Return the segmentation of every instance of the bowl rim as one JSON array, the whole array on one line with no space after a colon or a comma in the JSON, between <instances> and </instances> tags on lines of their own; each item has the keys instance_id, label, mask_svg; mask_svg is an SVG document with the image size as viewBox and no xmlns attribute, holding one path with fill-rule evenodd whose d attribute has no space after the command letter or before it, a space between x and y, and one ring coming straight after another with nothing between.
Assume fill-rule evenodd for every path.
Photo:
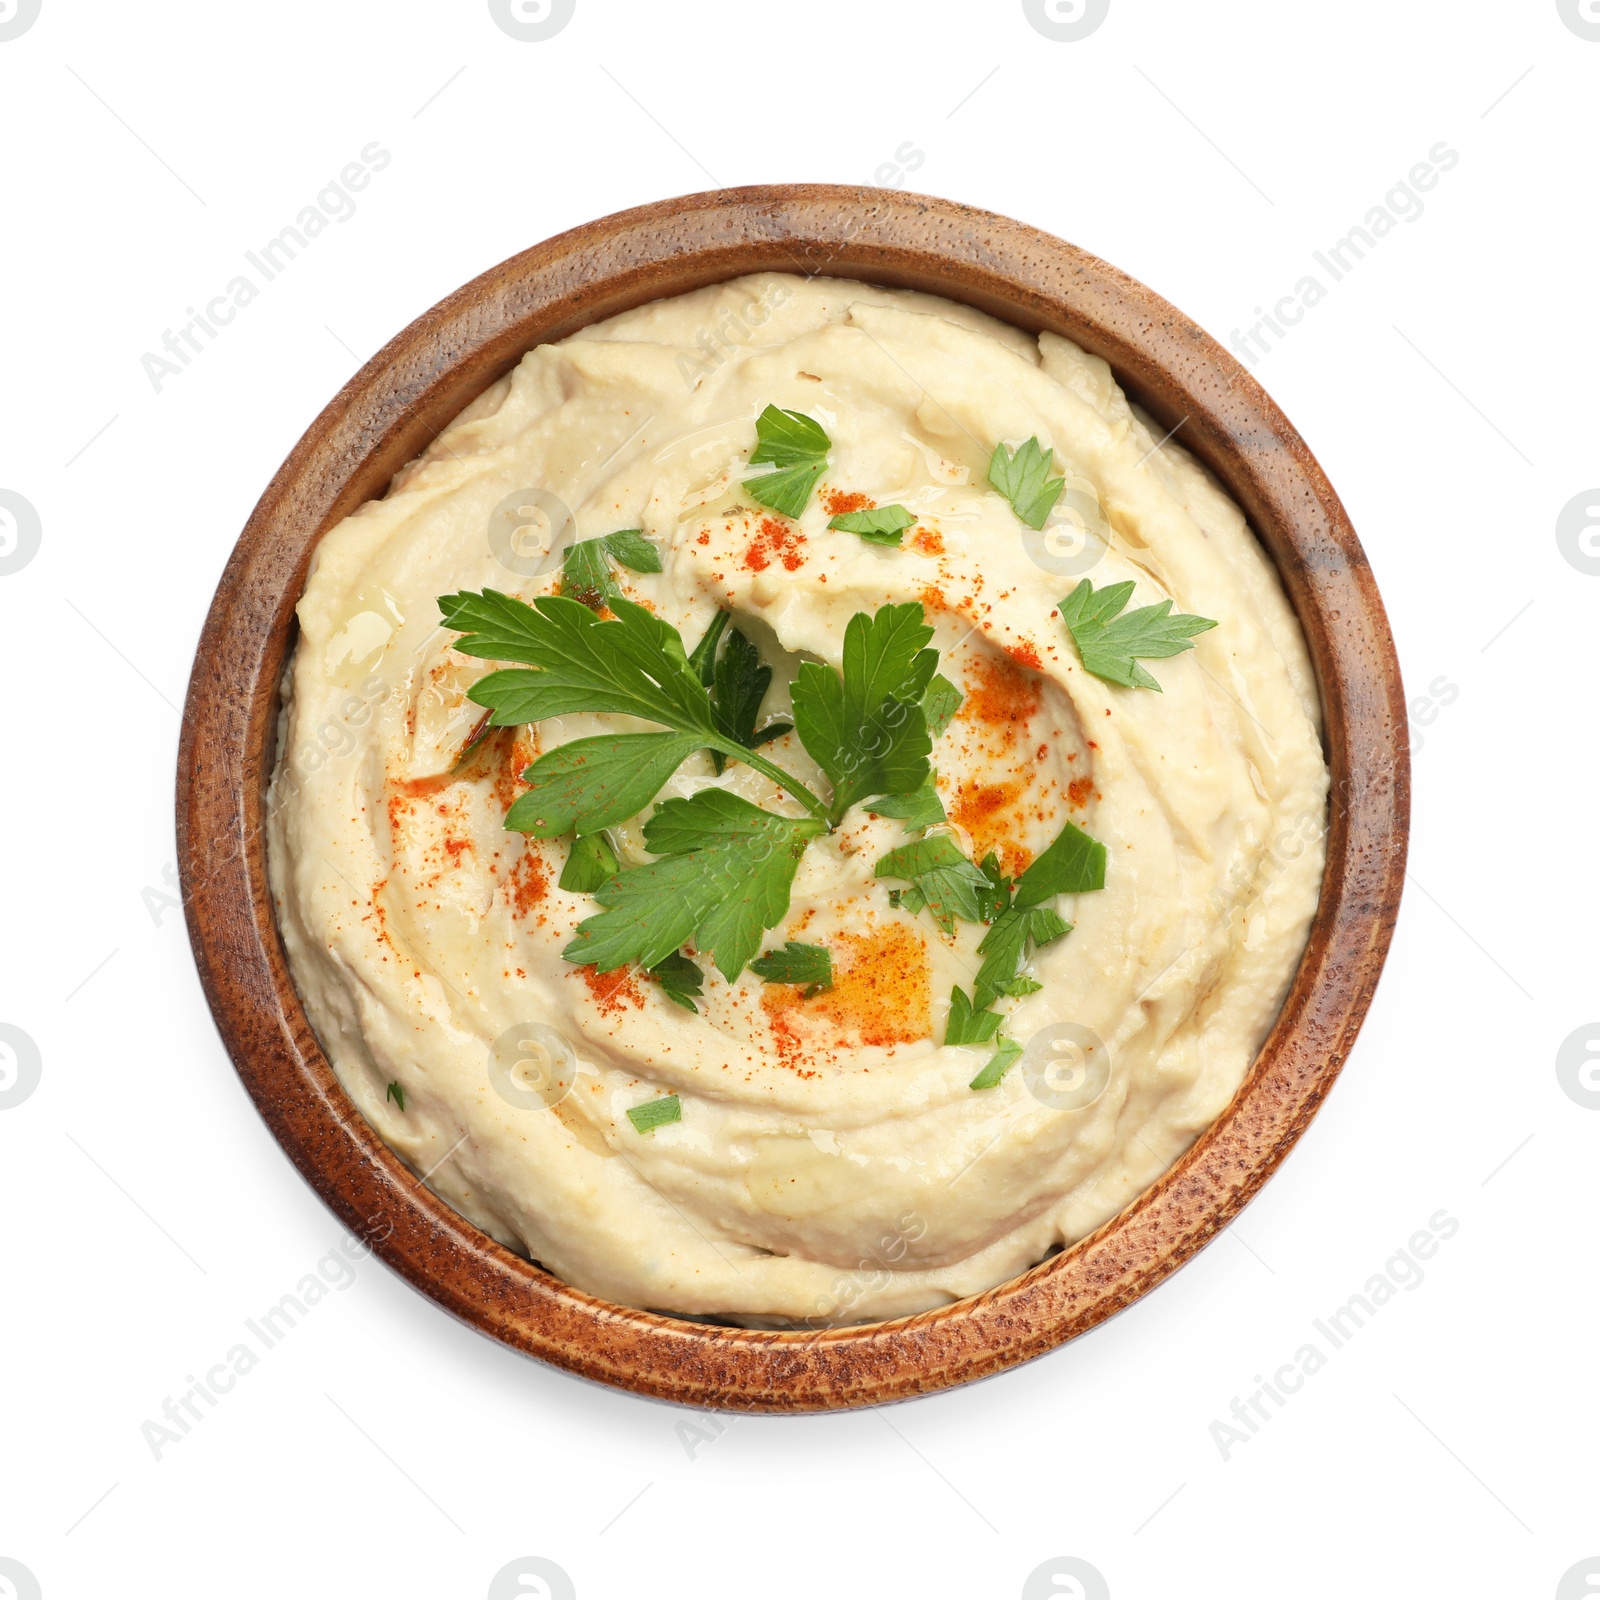
<instances>
[{"instance_id":1,"label":"bowl rim","mask_svg":"<svg viewBox=\"0 0 1600 1600\"><path fill-rule=\"evenodd\" d=\"M1153 291L1083 250L1026 224L956 202L894 190L802 183L707 192L636 207L572 229L490 268L413 321L343 386L288 455L245 525L220 580L196 652L184 713L177 772L177 833L183 901L199 974L225 1047L269 1129L324 1202L397 1273L469 1325L521 1351L598 1382L693 1406L777 1412L841 1409L912 1397L989 1375L1046 1352L1122 1310L1186 1262L1239 1214L1303 1132L1340 1071L1368 1007L1391 938L1404 880L1410 784L1403 685L1383 605L1354 529L1320 466L1286 417L1234 357ZM267 887L263 834L282 679L311 551L322 534L387 484L464 406L531 349L635 305L763 269L854 279L945 295L1035 333L1050 328L1108 360L1120 383L1224 483L1273 560L1306 635L1323 704L1325 748L1333 778L1324 883L1308 944L1279 1018L1229 1108L1163 1176L1096 1232L997 1288L923 1314L853 1327L779 1333L702 1324L614 1305L570 1286L496 1243L431 1192L359 1115L320 1050L290 976Z\"/></svg>"}]
</instances>

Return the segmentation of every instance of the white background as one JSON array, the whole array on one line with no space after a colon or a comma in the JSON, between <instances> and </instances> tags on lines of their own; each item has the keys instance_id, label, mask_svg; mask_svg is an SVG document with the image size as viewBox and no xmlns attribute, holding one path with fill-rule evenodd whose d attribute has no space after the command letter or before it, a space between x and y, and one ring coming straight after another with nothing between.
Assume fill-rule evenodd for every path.
<instances>
[{"instance_id":1,"label":"white background","mask_svg":"<svg viewBox=\"0 0 1600 1600\"><path fill-rule=\"evenodd\" d=\"M1600 47L1564 24L1555 2L1290 6L1278 0L1120 0L1086 41L1049 42L1016 4L679 4L586 0L552 40L517 43L479 1L123 6L47 0L35 25L1 45L0 484L38 509L41 549L0 583L6 661L2 1022L32 1038L43 1068L36 1092L0 1112L0 1555L27 1568L43 1596L484 1596L496 1571L525 1554L559 1563L580 1597L1019 1595L1034 1568L1059 1555L1093 1563L1112 1596L1556 1595L1564 1572L1596 1553L1594 1172L1600 1116L1560 1087L1557 1049L1600 1012L1596 982L1594 619L1600 579L1561 556L1558 513L1597 481L1594 126ZM1225 341L1284 293L1441 140L1460 162L1255 370L1321 457L1369 550L1398 637L1418 738L1410 887L1388 969L1359 1046L1317 1122L1240 1224L1162 1288L1092 1335L1001 1379L881 1412L732 1422L711 1441L684 1438L702 1416L572 1380L491 1344L369 1260L158 1462L140 1428L320 1260L342 1233L258 1121L215 1035L169 887L178 709L212 588L251 506L296 438L356 367L439 297L527 244L618 208L726 183L886 180L995 209L1072 239L1148 283ZM140 362L373 140L393 154L348 220L331 226L160 393ZM1210 1429L1442 1209L1460 1224L1425 1269L1227 1460Z\"/></svg>"}]
</instances>

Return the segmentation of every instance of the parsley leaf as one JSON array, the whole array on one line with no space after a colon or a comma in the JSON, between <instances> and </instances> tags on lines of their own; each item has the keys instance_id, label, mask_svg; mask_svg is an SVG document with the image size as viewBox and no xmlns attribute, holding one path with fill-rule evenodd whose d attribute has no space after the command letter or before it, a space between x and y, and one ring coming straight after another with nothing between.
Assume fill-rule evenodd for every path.
<instances>
[{"instance_id":1,"label":"parsley leaf","mask_svg":"<svg viewBox=\"0 0 1600 1600\"><path fill-rule=\"evenodd\" d=\"M896 547L900 545L905 529L914 525L916 520L902 505L894 504L889 506L834 515L827 524L830 529L854 533L868 543Z\"/></svg>"},{"instance_id":2,"label":"parsley leaf","mask_svg":"<svg viewBox=\"0 0 1600 1600\"><path fill-rule=\"evenodd\" d=\"M752 465L771 463L780 470L742 481L753 499L791 518L798 518L824 469L831 441L821 426L808 416L769 404L756 420L757 444L749 459Z\"/></svg>"},{"instance_id":3,"label":"parsley leaf","mask_svg":"<svg viewBox=\"0 0 1600 1600\"><path fill-rule=\"evenodd\" d=\"M606 535L602 541L611 557L624 567L636 573L646 574L661 573L663 569L659 549L638 529L627 529Z\"/></svg>"},{"instance_id":4,"label":"parsley leaf","mask_svg":"<svg viewBox=\"0 0 1600 1600\"><path fill-rule=\"evenodd\" d=\"M667 999L690 1012L699 1013L694 999L703 992L703 975L698 965L680 952L675 952L648 970L648 975L658 983Z\"/></svg>"},{"instance_id":5,"label":"parsley leaf","mask_svg":"<svg viewBox=\"0 0 1600 1600\"><path fill-rule=\"evenodd\" d=\"M1071 926L1053 912L1043 908L1023 909L1012 908L1004 912L988 930L977 950L985 959L974 983L974 1000L980 1006L988 1006L1001 995L1015 997L1036 991L1039 985L1032 980L1019 978L1018 971L1031 945L1036 948L1050 943L1071 931Z\"/></svg>"},{"instance_id":6,"label":"parsley leaf","mask_svg":"<svg viewBox=\"0 0 1600 1600\"><path fill-rule=\"evenodd\" d=\"M405 1112L405 1093L403 1088L397 1080L388 1083L385 1101L394 1100L402 1114Z\"/></svg>"},{"instance_id":7,"label":"parsley leaf","mask_svg":"<svg viewBox=\"0 0 1600 1600\"><path fill-rule=\"evenodd\" d=\"M1003 442L996 445L988 471L988 482L1010 501L1019 518L1027 525L1037 530L1042 529L1065 485L1064 477L1048 479L1054 450L1041 451L1037 437L1031 437L1014 452L1008 452Z\"/></svg>"},{"instance_id":8,"label":"parsley leaf","mask_svg":"<svg viewBox=\"0 0 1600 1600\"><path fill-rule=\"evenodd\" d=\"M731 983L760 947L762 932L777 925L788 912L792 880L807 841L826 830L821 819L784 817L765 811L721 789L706 789L687 799L671 799L660 805L644 828L645 845L663 859L621 871L596 891L601 912L585 920L562 954L569 962L594 964L602 973L633 962L651 969L693 939L697 949L711 954L719 971Z\"/></svg>"},{"instance_id":9,"label":"parsley leaf","mask_svg":"<svg viewBox=\"0 0 1600 1600\"><path fill-rule=\"evenodd\" d=\"M1106 846L1067 821L1055 839L1017 880L1014 904L1019 910L1037 906L1060 894L1096 891L1104 888L1107 855Z\"/></svg>"},{"instance_id":10,"label":"parsley leaf","mask_svg":"<svg viewBox=\"0 0 1600 1600\"><path fill-rule=\"evenodd\" d=\"M934 782L934 775L930 769L929 777L920 788L908 794L881 797L870 802L869 809L881 816L903 820L907 832L914 832L947 822L947 816Z\"/></svg>"},{"instance_id":11,"label":"parsley leaf","mask_svg":"<svg viewBox=\"0 0 1600 1600\"><path fill-rule=\"evenodd\" d=\"M920 702L937 666L938 652L926 647L934 631L924 623L920 602L882 606L872 617L857 612L846 626L842 675L819 663L803 663L791 689L795 722L802 743L834 785L829 819L836 823L852 803L874 794L898 794L917 790L927 778L931 743Z\"/></svg>"},{"instance_id":12,"label":"parsley leaf","mask_svg":"<svg viewBox=\"0 0 1600 1600\"><path fill-rule=\"evenodd\" d=\"M549 839L574 830L582 837L629 819L651 802L685 759L704 744L697 734L647 733L597 736L570 742L542 755L523 774L531 787L512 803L505 820L506 828Z\"/></svg>"},{"instance_id":13,"label":"parsley leaf","mask_svg":"<svg viewBox=\"0 0 1600 1600\"><path fill-rule=\"evenodd\" d=\"M1019 975L999 985L998 994L1011 998L1022 998L1041 991L1044 986L1035 979L1023 975Z\"/></svg>"},{"instance_id":14,"label":"parsley leaf","mask_svg":"<svg viewBox=\"0 0 1600 1600\"><path fill-rule=\"evenodd\" d=\"M922 705L931 741L938 739L963 703L964 697L959 688L942 674L936 674L930 681L922 699Z\"/></svg>"},{"instance_id":15,"label":"parsley leaf","mask_svg":"<svg viewBox=\"0 0 1600 1600\"><path fill-rule=\"evenodd\" d=\"M508 669L491 673L474 685L468 698L491 709L495 725L511 725L579 712L631 714L682 731L715 731L709 696L686 660L678 633L644 608L618 597L613 620L601 620L585 606L565 597L541 597L531 605L491 590L440 597L445 626L464 632L454 647L467 655L522 662L538 671Z\"/></svg>"},{"instance_id":16,"label":"parsley leaf","mask_svg":"<svg viewBox=\"0 0 1600 1600\"><path fill-rule=\"evenodd\" d=\"M913 913L926 907L944 934L953 934L956 917L975 922L983 920L980 895L991 891L990 879L962 853L954 838L947 834L929 836L898 848L876 862L875 876L909 880L913 887L901 893L900 907Z\"/></svg>"},{"instance_id":17,"label":"parsley leaf","mask_svg":"<svg viewBox=\"0 0 1600 1600\"><path fill-rule=\"evenodd\" d=\"M1028 950L1042 947L1068 934L1073 927L1043 902L1065 893L1088 892L1104 888L1106 847L1068 821L1052 843L1017 880L1014 888L1001 875L992 855L982 865L990 887L987 900L980 896L980 908L991 925L977 949L985 958L973 986L976 1003L982 1008L1002 995L1017 997L1036 991L1032 980L1017 977Z\"/></svg>"},{"instance_id":18,"label":"parsley leaf","mask_svg":"<svg viewBox=\"0 0 1600 1600\"><path fill-rule=\"evenodd\" d=\"M659 573L663 570L659 551L637 528L576 542L569 547L563 559L561 593L597 611L620 592L612 576L612 560L637 573Z\"/></svg>"},{"instance_id":19,"label":"parsley leaf","mask_svg":"<svg viewBox=\"0 0 1600 1600\"><path fill-rule=\"evenodd\" d=\"M1023 1053L1024 1047L1016 1041L1000 1037L996 1052L969 1084L971 1090L982 1090L997 1086L1014 1063Z\"/></svg>"},{"instance_id":20,"label":"parsley leaf","mask_svg":"<svg viewBox=\"0 0 1600 1600\"><path fill-rule=\"evenodd\" d=\"M620 864L614 848L604 832L595 832L575 840L569 852L558 882L561 889L576 893L593 893L606 881L620 870Z\"/></svg>"},{"instance_id":21,"label":"parsley leaf","mask_svg":"<svg viewBox=\"0 0 1600 1600\"><path fill-rule=\"evenodd\" d=\"M991 850L978 866L988 883L987 890L979 894L980 920L986 923L992 923L1006 912L1011 903L1012 880L1002 872L997 854Z\"/></svg>"},{"instance_id":22,"label":"parsley leaf","mask_svg":"<svg viewBox=\"0 0 1600 1600\"><path fill-rule=\"evenodd\" d=\"M646 1102L639 1106L629 1108L626 1114L638 1133L643 1135L663 1126L681 1121L682 1115L681 1103L677 1095L673 1095Z\"/></svg>"},{"instance_id":23,"label":"parsley leaf","mask_svg":"<svg viewBox=\"0 0 1600 1600\"><path fill-rule=\"evenodd\" d=\"M718 649L732 615L727 611L718 611L688 660L710 692L718 728L745 748L753 749L791 732L792 723L776 720L757 732L755 724L772 675L772 668L762 665L757 649L737 628L727 635L726 648ZM718 775L723 771L727 757L721 751L712 750L712 762Z\"/></svg>"},{"instance_id":24,"label":"parsley leaf","mask_svg":"<svg viewBox=\"0 0 1600 1600\"><path fill-rule=\"evenodd\" d=\"M762 664L758 650L738 629L730 631L725 644L713 667L712 696L717 722L725 734L746 748L755 748L792 731L792 723L776 720L757 732L756 722L772 676L772 668Z\"/></svg>"},{"instance_id":25,"label":"parsley leaf","mask_svg":"<svg viewBox=\"0 0 1600 1600\"><path fill-rule=\"evenodd\" d=\"M1130 580L1096 590L1087 578L1059 603L1060 614L1087 671L1103 680L1125 686L1161 690L1160 682L1138 665L1135 658L1162 659L1193 649L1192 636L1218 626L1215 620L1187 614L1171 614L1171 599L1123 613L1136 585Z\"/></svg>"},{"instance_id":26,"label":"parsley leaf","mask_svg":"<svg viewBox=\"0 0 1600 1600\"><path fill-rule=\"evenodd\" d=\"M832 952L826 947L788 940L782 950L775 950L750 963L750 970L767 982L802 986L808 999L818 992L833 987Z\"/></svg>"},{"instance_id":27,"label":"parsley leaf","mask_svg":"<svg viewBox=\"0 0 1600 1600\"><path fill-rule=\"evenodd\" d=\"M722 634L731 620L731 612L719 609L714 615L704 634L688 658L689 663L705 687L709 688L713 682L715 657Z\"/></svg>"},{"instance_id":28,"label":"parsley leaf","mask_svg":"<svg viewBox=\"0 0 1600 1600\"><path fill-rule=\"evenodd\" d=\"M691 665L677 631L644 608L616 595L610 602L614 617L606 621L573 599L550 596L529 604L493 590L440 597L444 625L464 634L455 647L466 655L527 663L527 667L490 672L469 691L470 700L490 708L494 726L514 725L577 712L625 714L660 724L680 734L697 734L689 749L706 747L743 760L797 797L814 815L824 814L823 803L783 770L745 748L723 731L700 665ZM590 747L547 770L549 778L562 774L568 806L579 815L582 788L573 766L581 759L590 778L596 775L594 741L575 742ZM606 824L592 819L596 814L619 820L609 794L596 797L585 832ZM661 764L669 758L667 744L647 745ZM609 765L603 769L612 786L620 780ZM573 750L566 745L535 764Z\"/></svg>"},{"instance_id":29,"label":"parsley leaf","mask_svg":"<svg viewBox=\"0 0 1600 1600\"><path fill-rule=\"evenodd\" d=\"M961 988L953 987L951 994L951 1008L947 1021L944 1044L954 1046L984 1043L995 1038L1002 1020L999 1013L983 1009L976 1009Z\"/></svg>"}]
</instances>

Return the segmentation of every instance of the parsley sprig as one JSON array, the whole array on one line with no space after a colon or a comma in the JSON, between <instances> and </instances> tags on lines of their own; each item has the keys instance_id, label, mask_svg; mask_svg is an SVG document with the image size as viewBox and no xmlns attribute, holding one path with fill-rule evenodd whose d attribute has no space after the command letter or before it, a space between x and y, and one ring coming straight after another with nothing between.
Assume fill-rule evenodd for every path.
<instances>
[{"instance_id":1,"label":"parsley sprig","mask_svg":"<svg viewBox=\"0 0 1600 1600\"><path fill-rule=\"evenodd\" d=\"M1087 671L1103 680L1127 687L1140 687L1161 692L1161 684L1138 664L1136 658L1165 659L1193 648L1192 636L1217 627L1217 621L1193 615L1171 613L1172 600L1123 612L1136 586L1131 580L1097 589L1085 578L1059 604L1060 614Z\"/></svg>"},{"instance_id":2,"label":"parsley sprig","mask_svg":"<svg viewBox=\"0 0 1600 1600\"><path fill-rule=\"evenodd\" d=\"M727 733L699 668L691 665L677 631L645 609L617 595L610 602L614 617L606 621L568 597L543 596L531 604L488 589L440 597L444 624L463 633L455 648L468 655L527 664L491 672L471 688L468 698L489 708L494 725L516 725L579 712L631 715L661 725L666 733L609 734L573 741L541 756L523 775L531 788L514 803L507 826L546 839L574 830L581 837L637 815L692 752L703 747L744 762L782 787L817 817L827 815L826 805L797 779Z\"/></svg>"},{"instance_id":3,"label":"parsley sprig","mask_svg":"<svg viewBox=\"0 0 1600 1600\"><path fill-rule=\"evenodd\" d=\"M761 706L772 679L772 669L761 663L759 651L737 628L728 631L731 613L719 610L688 660L710 693L714 715L721 730L745 749L753 749L791 732L792 722L778 720L756 729ZM714 768L720 774L727 758L721 751L711 751Z\"/></svg>"},{"instance_id":4,"label":"parsley sprig","mask_svg":"<svg viewBox=\"0 0 1600 1600\"><path fill-rule=\"evenodd\" d=\"M637 573L654 574L663 571L659 550L638 529L631 529L577 542L569 547L563 559L561 593L597 611L621 592L613 577L612 562Z\"/></svg>"},{"instance_id":5,"label":"parsley sprig","mask_svg":"<svg viewBox=\"0 0 1600 1600\"><path fill-rule=\"evenodd\" d=\"M743 485L754 500L791 518L798 518L825 468L831 441L818 422L803 414L768 404L756 421L757 444L750 457L751 465L771 464L779 470L743 480Z\"/></svg>"},{"instance_id":6,"label":"parsley sprig","mask_svg":"<svg viewBox=\"0 0 1600 1600\"><path fill-rule=\"evenodd\" d=\"M602 884L594 896L602 910L581 923L562 955L570 962L594 965L601 973L635 963L652 970L691 941L709 955L731 984L760 948L762 935L788 915L792 881L807 843L826 829L819 818L789 818L767 811L721 789L711 788L686 799L670 799L659 805L644 828L645 847L661 859L622 871Z\"/></svg>"},{"instance_id":7,"label":"parsley sprig","mask_svg":"<svg viewBox=\"0 0 1600 1600\"><path fill-rule=\"evenodd\" d=\"M1009 451L1003 442L997 444L988 469L988 482L1009 500L1019 518L1030 527L1041 530L1065 486L1065 477L1049 478L1054 450L1041 450L1037 437L1031 437L1014 451Z\"/></svg>"},{"instance_id":8,"label":"parsley sprig","mask_svg":"<svg viewBox=\"0 0 1600 1600\"><path fill-rule=\"evenodd\" d=\"M894 504L887 506L833 515L828 524L828 529L856 533L864 542L889 547L900 547L905 530L915 524L916 519L903 505Z\"/></svg>"},{"instance_id":9,"label":"parsley sprig","mask_svg":"<svg viewBox=\"0 0 1600 1600\"><path fill-rule=\"evenodd\" d=\"M818 663L803 663L792 687L795 727L803 745L834 786L828 817L835 825L851 805L870 796L911 793L928 779L932 745L922 699L934 676L939 652L927 647L934 634L918 602L884 606L875 614L856 613L846 627L841 673Z\"/></svg>"},{"instance_id":10,"label":"parsley sprig","mask_svg":"<svg viewBox=\"0 0 1600 1600\"><path fill-rule=\"evenodd\" d=\"M751 970L766 982L800 986L804 990L803 997L809 999L817 993L832 987L834 981L831 951L826 947L791 940L780 950L775 950L750 963Z\"/></svg>"}]
</instances>

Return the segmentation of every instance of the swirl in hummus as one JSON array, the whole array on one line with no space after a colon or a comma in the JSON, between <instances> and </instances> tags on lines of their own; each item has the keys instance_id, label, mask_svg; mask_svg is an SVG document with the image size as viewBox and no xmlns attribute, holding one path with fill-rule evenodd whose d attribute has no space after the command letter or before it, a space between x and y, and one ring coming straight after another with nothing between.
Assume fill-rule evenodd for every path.
<instances>
[{"instance_id":1,"label":"swirl in hummus","mask_svg":"<svg viewBox=\"0 0 1600 1600\"><path fill-rule=\"evenodd\" d=\"M1030 336L968 308L921 294L773 273L649 304L530 352L372 501L320 540L302 601L269 810L270 875L290 968L338 1078L382 1138L473 1224L580 1288L620 1304L765 1326L860 1322L922 1311L998 1285L1110 1219L1173 1163L1229 1103L1275 1019L1302 952L1320 887L1328 782L1307 648L1271 564L1216 481L1127 402L1105 363L1055 335ZM952 988L971 988L984 926L912 912L874 864L912 837L906 822L859 804L803 851L787 911L762 947L799 941L829 950L835 979L824 991L706 969L694 1012L635 967L599 972L562 956L596 899L558 886L571 840L530 838L504 825L533 758L578 738L650 727L619 715L573 714L485 733L469 692L491 665L455 649L436 597L491 588L528 601L560 592L562 576L504 537L505 509L530 493L568 539L639 528L659 552L659 574L615 568L617 590L695 642L723 609L774 670L761 721L791 721L788 688L803 660L838 669L850 617L917 601L963 703L932 746L938 793L963 853L1019 874L1072 821L1106 846L1105 888L1053 902L1073 930L1031 954L1032 991L997 1002L1023 1057L993 1088L969 1087L993 1047L943 1044ZM1218 622L1156 671L1162 692L1119 686L1087 671L1059 611L1082 574ZM797 519L751 502L755 418L771 403L819 420L832 443L824 474ZM1068 488L1039 536L985 478L996 442L1050 447ZM800 816L794 797L759 771L700 752L683 761L661 798L722 787L770 811ZM897 548L828 528L834 513L894 503L916 519ZM819 795L829 783L791 731L760 751ZM645 811L608 834L623 864L645 862ZM561 1094L518 1092L518 1073L541 1051ZM627 1111L670 1095L682 1116L643 1133ZM1064 1040L1083 1052L1074 1076L1051 1075Z\"/></svg>"}]
</instances>

